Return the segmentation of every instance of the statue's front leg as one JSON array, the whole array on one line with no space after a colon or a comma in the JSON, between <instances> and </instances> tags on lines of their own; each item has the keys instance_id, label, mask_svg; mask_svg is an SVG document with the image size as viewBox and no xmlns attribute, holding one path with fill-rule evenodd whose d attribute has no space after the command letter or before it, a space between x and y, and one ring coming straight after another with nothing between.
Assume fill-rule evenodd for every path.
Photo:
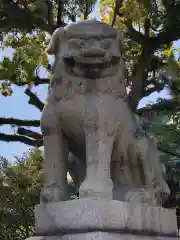
<instances>
[{"instance_id":1,"label":"statue's front leg","mask_svg":"<svg viewBox=\"0 0 180 240\"><path fill-rule=\"evenodd\" d=\"M45 181L44 186L41 193L41 201L48 202L55 202L65 200L67 199L67 160L68 154L66 141L61 130L60 121L59 117L55 110L55 107L49 104L44 109L42 113L41 122L41 129L43 134L44 146L44 167Z\"/></svg>"},{"instance_id":2,"label":"statue's front leg","mask_svg":"<svg viewBox=\"0 0 180 240\"><path fill-rule=\"evenodd\" d=\"M80 197L84 197L96 199L97 198L103 198L112 199L112 191L113 185L110 176L110 167L112 151L113 147L115 130L114 131L115 126L114 122L109 118L105 117L108 113L108 109L103 105L102 107L100 100L92 97L92 98L89 102L87 109L84 128L85 130L86 157L86 177L83 183L81 184L79 194L80 192ZM95 107L98 106L98 108Z\"/></svg>"},{"instance_id":3,"label":"statue's front leg","mask_svg":"<svg viewBox=\"0 0 180 240\"><path fill-rule=\"evenodd\" d=\"M112 182L110 178L110 166L111 156L113 145L114 140L112 137L108 136L107 137L107 133L101 133L97 132L91 133L87 132L86 135L86 165L87 163L86 177L83 183L81 184L79 194L80 192L80 197L97 199L95 198L105 198L112 199L112 189L113 187Z\"/></svg>"}]
</instances>

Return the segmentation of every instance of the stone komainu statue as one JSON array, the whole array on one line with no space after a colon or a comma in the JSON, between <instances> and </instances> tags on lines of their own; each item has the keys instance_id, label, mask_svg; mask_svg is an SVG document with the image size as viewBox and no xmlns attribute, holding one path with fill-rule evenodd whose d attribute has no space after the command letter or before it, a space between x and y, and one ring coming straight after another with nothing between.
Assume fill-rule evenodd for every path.
<instances>
[{"instance_id":1,"label":"stone komainu statue","mask_svg":"<svg viewBox=\"0 0 180 240\"><path fill-rule=\"evenodd\" d=\"M48 53L55 55L55 62L53 68L53 75L46 103L41 118L41 128L44 139L44 153L45 183L41 193L41 199L45 201L61 201L67 199L67 172L68 156L69 150L77 156L79 160L79 164L76 169L71 169L77 184L83 183L80 186L80 197L99 198L99 197L124 201L141 202L158 205L168 196L169 190L164 180L159 159L159 153L154 143L149 139L137 131L137 122L126 101L126 95L124 71L124 65L122 56L123 48L123 38L121 33L117 29L113 28L106 24L92 20L86 20L60 28L55 31L49 44Z\"/></svg>"}]
</instances>

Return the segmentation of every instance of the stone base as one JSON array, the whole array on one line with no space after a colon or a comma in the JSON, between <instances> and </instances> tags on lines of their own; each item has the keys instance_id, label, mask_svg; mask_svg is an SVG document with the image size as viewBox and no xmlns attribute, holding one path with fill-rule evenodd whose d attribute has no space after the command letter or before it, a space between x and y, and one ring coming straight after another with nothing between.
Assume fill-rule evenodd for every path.
<instances>
[{"instance_id":1,"label":"stone base","mask_svg":"<svg viewBox=\"0 0 180 240\"><path fill-rule=\"evenodd\" d=\"M83 199L75 200L63 202L58 202L36 205L35 211L36 236L43 236L41 237L33 237L28 240L87 240L94 239L98 240L102 239L113 240L120 240L118 239L126 240L133 239L131 240L141 239L150 240L154 239L163 240L168 240L177 239L178 234L176 216L175 210L166 209L159 207L155 207L144 204L132 204L129 202L124 202L112 200L105 200L101 199L97 200Z\"/></svg>"},{"instance_id":2,"label":"stone base","mask_svg":"<svg viewBox=\"0 0 180 240\"><path fill-rule=\"evenodd\" d=\"M67 235L69 234L62 236L53 236L35 237L31 237L26 240L178 240L178 238L168 237L150 236L143 236L128 234L109 233L99 232L94 232L90 233L86 233Z\"/></svg>"}]
</instances>

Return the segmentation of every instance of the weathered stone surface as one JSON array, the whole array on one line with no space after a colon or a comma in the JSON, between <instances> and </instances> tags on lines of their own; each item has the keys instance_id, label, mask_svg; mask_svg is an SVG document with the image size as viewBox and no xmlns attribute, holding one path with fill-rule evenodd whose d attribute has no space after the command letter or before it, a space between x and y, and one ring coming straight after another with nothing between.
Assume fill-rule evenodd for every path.
<instances>
[{"instance_id":1,"label":"weathered stone surface","mask_svg":"<svg viewBox=\"0 0 180 240\"><path fill-rule=\"evenodd\" d=\"M169 237L149 236L143 235L145 236L140 235L124 234L113 233L97 232L91 232L91 233L73 234L69 234L62 236L53 236L37 237L33 237L26 239L29 240L178 240L178 238L174 237Z\"/></svg>"},{"instance_id":2,"label":"weathered stone surface","mask_svg":"<svg viewBox=\"0 0 180 240\"><path fill-rule=\"evenodd\" d=\"M41 237L31 237L25 240L61 240L61 236L41 236L43 237L39 236Z\"/></svg>"},{"instance_id":3,"label":"weathered stone surface","mask_svg":"<svg viewBox=\"0 0 180 240\"><path fill-rule=\"evenodd\" d=\"M69 142L75 142L79 147L79 151L83 153L86 148L86 156L84 170L86 173L85 179L80 187L80 197L87 198L100 198L113 199L113 184L115 189L124 184L128 185L130 189L119 199L128 201L141 202L157 205L161 205L162 201L167 197L169 190L163 178L159 161L159 155L157 151L156 146L150 147L149 140L141 134L137 133L137 123L130 109L126 100L126 92L124 72L124 65L122 55L123 40L122 35L118 30L98 21L91 20L87 20L70 25L64 28L60 28L55 31L49 44L48 53L55 55L55 63L53 69L53 75L48 97L41 118L41 127L44 138L45 180L45 186L40 197L42 201L52 202L61 201L67 199L67 190L66 175L67 171L68 147ZM55 190L52 186L56 186Z\"/></svg>"},{"instance_id":4,"label":"weathered stone surface","mask_svg":"<svg viewBox=\"0 0 180 240\"><path fill-rule=\"evenodd\" d=\"M48 240L48 237L42 236L43 237L39 236L41 237L30 237L25 240L46 240L44 239ZM53 238L55 237L49 237L49 239L55 240ZM56 239L57 239L57 238L56 237Z\"/></svg>"},{"instance_id":5,"label":"weathered stone surface","mask_svg":"<svg viewBox=\"0 0 180 240\"><path fill-rule=\"evenodd\" d=\"M97 232L93 233L81 234L72 235L68 235L62 236L61 240L177 240L177 238L161 237L147 236L143 236L128 234L120 234L110 233Z\"/></svg>"},{"instance_id":6,"label":"weathered stone surface","mask_svg":"<svg viewBox=\"0 0 180 240\"><path fill-rule=\"evenodd\" d=\"M167 198L169 191L167 184L164 180L159 159L159 153L155 144L143 134L127 103L127 98L124 73L124 65L122 56L123 48L123 39L119 30L112 28L108 25L94 20L88 20L69 25L64 28L60 28L55 31L49 44L48 53L55 55L55 63L53 67L53 75L46 103L41 118L41 128L44 139L44 153L45 183L41 193L41 204L37 205L35 209L36 237L29 238L29 240L114 240L175 240L177 236L176 216L175 211L155 206L162 204L163 200ZM75 154L77 150L82 153L79 163L79 172L77 162L72 159L72 174L76 166L76 173L72 175L75 184L80 187L80 200L66 201L68 197L67 192L67 165L69 150L72 142L74 147L71 151ZM116 201L111 199L123 200Z\"/></svg>"},{"instance_id":7,"label":"weathered stone surface","mask_svg":"<svg viewBox=\"0 0 180 240\"><path fill-rule=\"evenodd\" d=\"M43 204L37 205L35 209L36 229L36 235L49 235L67 233L73 233L97 231L122 232L133 233L139 233L143 232L149 234L155 233L156 234L170 236L177 236L176 214L174 210L170 210L159 207L153 207L146 204L131 204L126 202L98 200L80 199L82 200L77 200L55 203Z\"/></svg>"},{"instance_id":8,"label":"weathered stone surface","mask_svg":"<svg viewBox=\"0 0 180 240\"><path fill-rule=\"evenodd\" d=\"M129 234L120 234L110 233L97 232L93 233L81 234L72 235L68 235L62 236L61 240L177 240L177 238L162 237L144 236L135 235Z\"/></svg>"}]
</instances>

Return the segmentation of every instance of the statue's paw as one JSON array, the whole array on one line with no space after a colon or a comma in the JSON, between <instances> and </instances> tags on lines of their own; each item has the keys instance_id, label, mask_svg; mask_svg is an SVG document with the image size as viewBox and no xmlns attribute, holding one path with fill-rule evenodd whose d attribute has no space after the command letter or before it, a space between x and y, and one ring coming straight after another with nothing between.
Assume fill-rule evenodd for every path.
<instances>
[{"instance_id":1,"label":"statue's paw","mask_svg":"<svg viewBox=\"0 0 180 240\"><path fill-rule=\"evenodd\" d=\"M79 190L80 198L87 198L96 199L101 198L112 199L113 197L113 191L112 193L113 186L112 182L109 178L107 181L102 181L98 179L97 180L93 179L93 181L91 181L85 180L81 185Z\"/></svg>"},{"instance_id":2,"label":"statue's paw","mask_svg":"<svg viewBox=\"0 0 180 240\"><path fill-rule=\"evenodd\" d=\"M164 181L160 184L162 185L157 186L155 190L155 194L157 198L159 203L161 204L165 202L168 198L170 194L170 190L166 182Z\"/></svg>"},{"instance_id":3,"label":"statue's paw","mask_svg":"<svg viewBox=\"0 0 180 240\"><path fill-rule=\"evenodd\" d=\"M163 191L162 192L165 198L167 199L168 198L170 194L170 190L167 183L164 181L163 186Z\"/></svg>"},{"instance_id":4,"label":"statue's paw","mask_svg":"<svg viewBox=\"0 0 180 240\"><path fill-rule=\"evenodd\" d=\"M40 201L44 203L53 202L57 202L66 200L66 194L62 192L61 187L57 185L53 184L51 185L47 185L42 188L40 196Z\"/></svg>"},{"instance_id":5,"label":"statue's paw","mask_svg":"<svg viewBox=\"0 0 180 240\"><path fill-rule=\"evenodd\" d=\"M149 189L141 188L143 189L128 191L128 192L125 197L125 201L126 201L137 204L140 203L145 203L151 205L156 205L156 199L152 193L153 192Z\"/></svg>"}]
</instances>

